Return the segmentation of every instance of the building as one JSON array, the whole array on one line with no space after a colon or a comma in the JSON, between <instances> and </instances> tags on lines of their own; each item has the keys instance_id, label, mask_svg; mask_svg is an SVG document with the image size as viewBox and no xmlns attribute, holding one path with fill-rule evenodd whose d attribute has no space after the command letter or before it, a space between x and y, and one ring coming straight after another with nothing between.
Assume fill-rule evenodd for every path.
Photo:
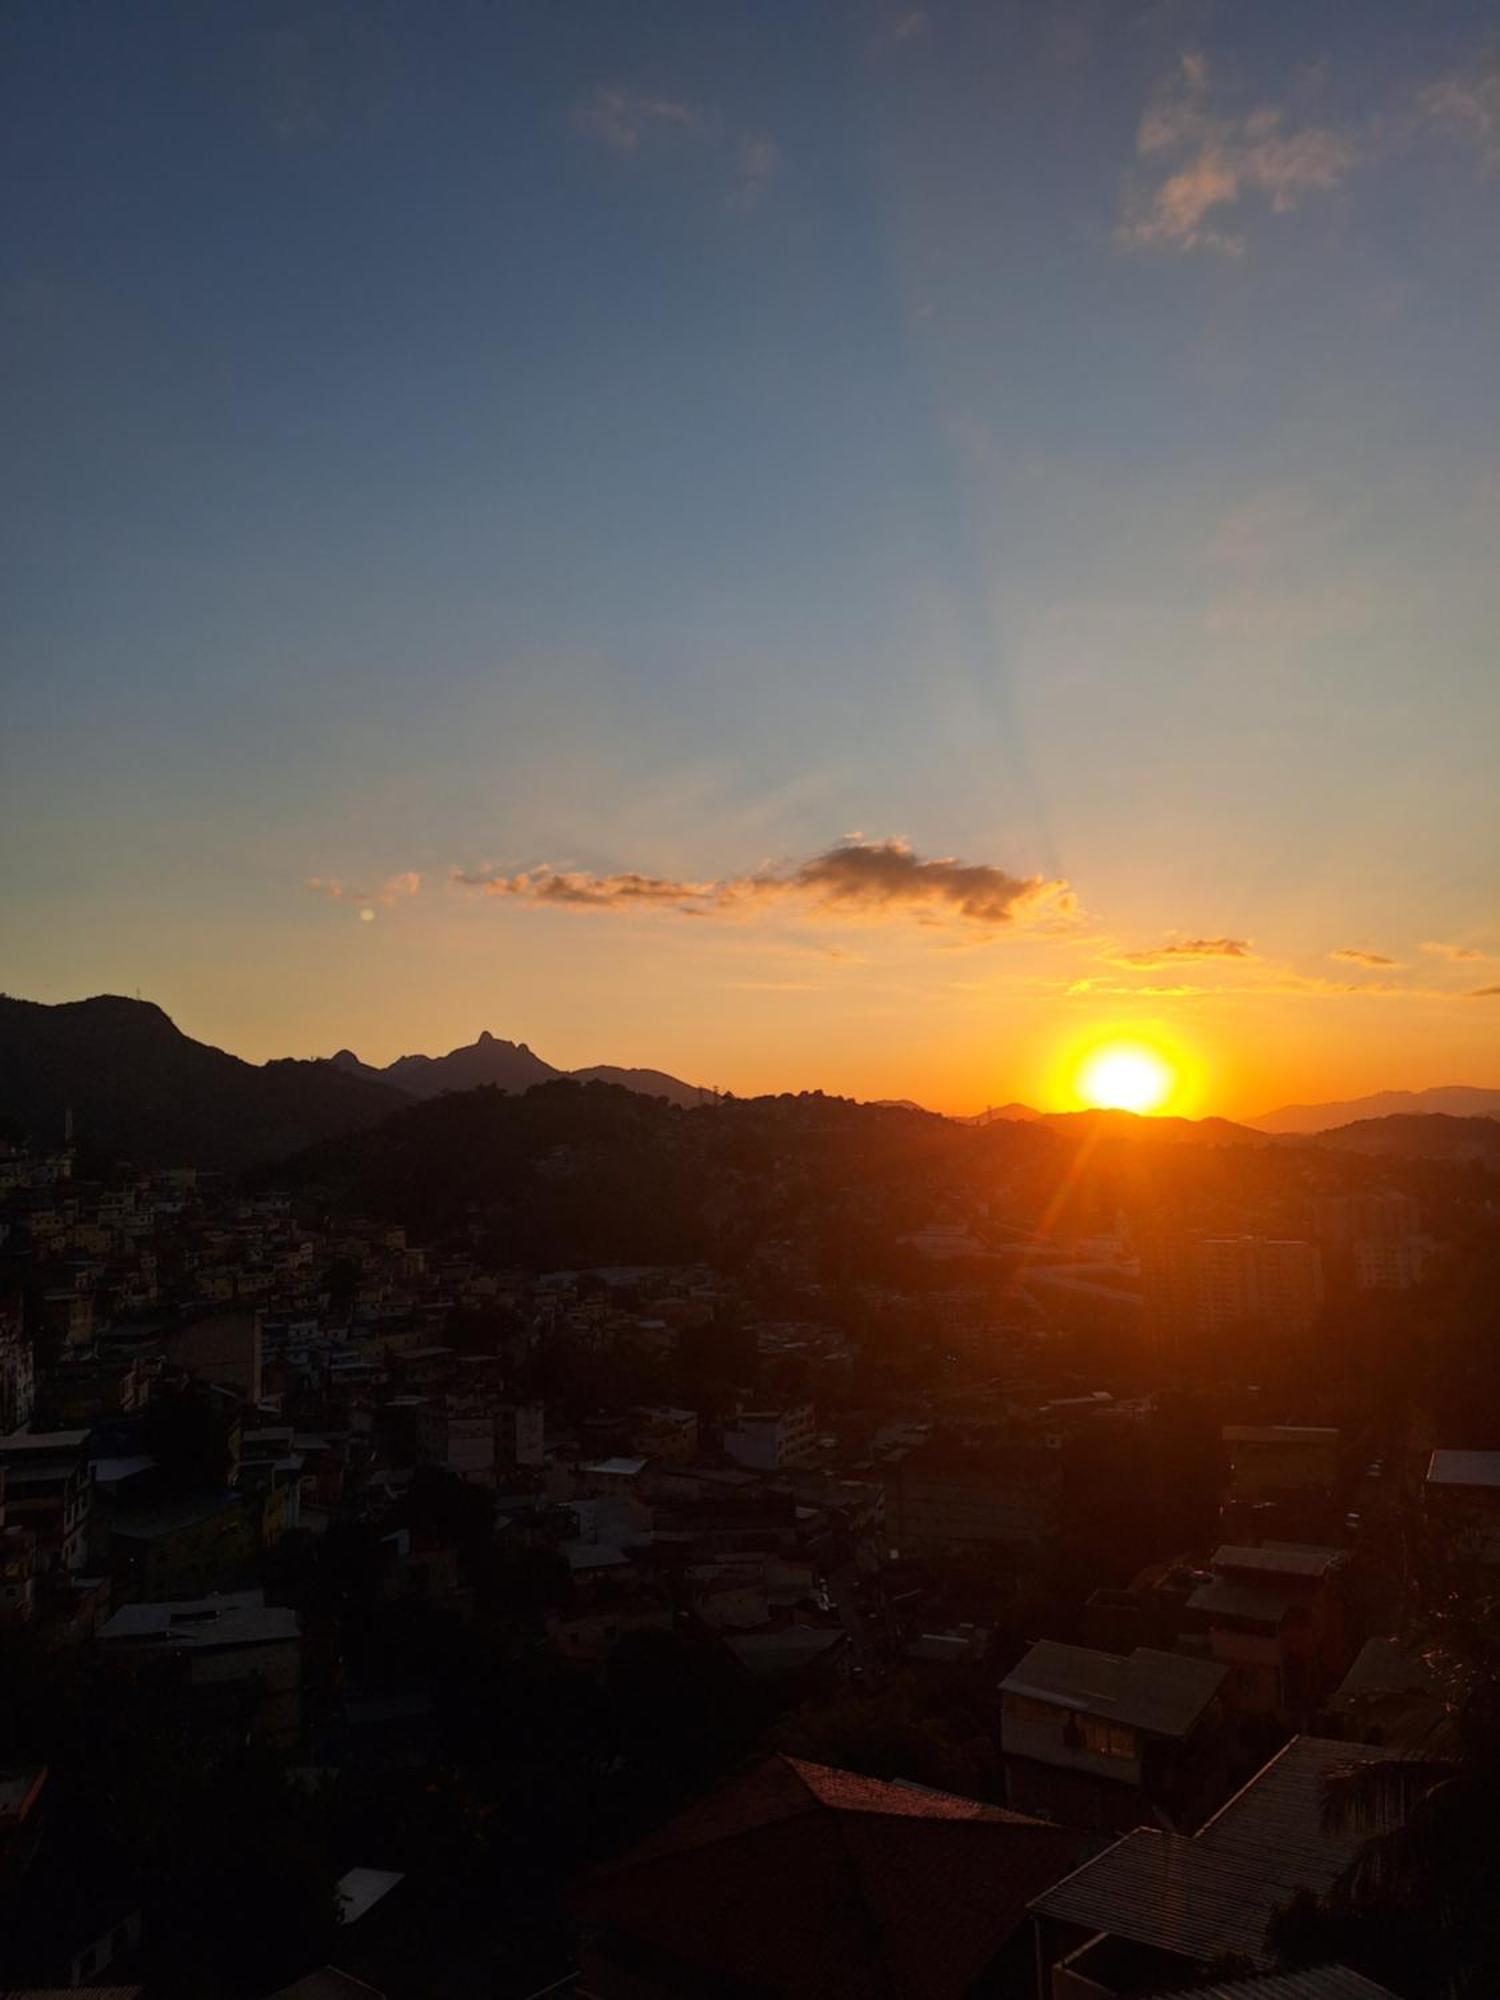
<instances>
[{"instance_id":1,"label":"building","mask_svg":"<svg viewBox=\"0 0 1500 2000\"><path fill-rule=\"evenodd\" d=\"M588 1875L575 1893L577 1913L594 1929L575 1990L592 2000L653 2000L653 1996L760 1993L792 2000L901 1994L912 2000L953 2000L977 1990L1006 1996L1029 1992L1032 1969L1026 1925L1027 1901L1073 1866L1083 1847L1079 1835L976 1802L777 1756L696 1804L617 1861Z\"/></svg>"},{"instance_id":2,"label":"building","mask_svg":"<svg viewBox=\"0 0 1500 2000\"><path fill-rule=\"evenodd\" d=\"M698 1418L693 1410L666 1407L637 1408L633 1413L632 1450L649 1459L689 1462L696 1458L698 1450Z\"/></svg>"},{"instance_id":3,"label":"building","mask_svg":"<svg viewBox=\"0 0 1500 2000\"><path fill-rule=\"evenodd\" d=\"M1008 1804L1015 1810L1075 1825L1124 1831L1149 1819L1176 1825L1197 1823L1225 1776L1221 1694L1230 1669L1216 1662L1140 1647L1127 1657L1045 1640L1033 1646L1002 1683L1001 1736Z\"/></svg>"},{"instance_id":4,"label":"building","mask_svg":"<svg viewBox=\"0 0 1500 2000\"><path fill-rule=\"evenodd\" d=\"M724 1428L723 1447L726 1455L736 1464L752 1470L774 1472L806 1462L816 1454L817 1438L814 1409L810 1403L779 1409L741 1411L733 1424Z\"/></svg>"},{"instance_id":5,"label":"building","mask_svg":"<svg viewBox=\"0 0 1500 2000\"><path fill-rule=\"evenodd\" d=\"M1295 1737L1192 1838L1147 1827L1133 1831L1035 1898L1037 1965L1047 1974L1041 1992L1051 2000L1110 2000L1112 1996L1171 1992L1197 1985L1216 1963L1235 1960L1260 1973L1274 1968L1266 1934L1272 1917L1300 1891L1321 1895L1335 1882L1366 1839L1362 1828L1331 1829L1323 1819L1324 1778L1331 1770L1380 1755L1368 1746L1309 1736Z\"/></svg>"},{"instance_id":6,"label":"building","mask_svg":"<svg viewBox=\"0 0 1500 2000\"><path fill-rule=\"evenodd\" d=\"M1353 1247L1355 1287L1362 1291L1409 1291L1421 1283L1427 1268L1429 1247L1425 1238L1411 1237L1359 1239Z\"/></svg>"},{"instance_id":7,"label":"building","mask_svg":"<svg viewBox=\"0 0 1500 2000\"><path fill-rule=\"evenodd\" d=\"M163 1600L237 1583L253 1560L262 1540L261 1504L249 1505L241 1494L223 1488L180 1495L168 1494L134 1503L124 1500L114 1513L101 1544L118 1599Z\"/></svg>"},{"instance_id":8,"label":"building","mask_svg":"<svg viewBox=\"0 0 1500 2000\"><path fill-rule=\"evenodd\" d=\"M1336 1579L1344 1558L1343 1551L1290 1544L1269 1544L1257 1547L1225 1544L1213 1555L1211 1580L1199 1585L1188 1598L1187 1611L1196 1629L1207 1634L1213 1658L1231 1671L1225 1690L1226 1705L1241 1713L1274 1716L1293 1727L1312 1717L1346 1670L1342 1614Z\"/></svg>"},{"instance_id":9,"label":"building","mask_svg":"<svg viewBox=\"0 0 1500 2000\"><path fill-rule=\"evenodd\" d=\"M181 1666L187 1686L194 1691L236 1689L249 1697L249 1728L256 1739L272 1747L291 1748L299 1739L302 1644L300 1621L295 1609L266 1605L264 1591L256 1589L183 1601L127 1604L114 1613L96 1636L104 1657L120 1667L167 1658Z\"/></svg>"},{"instance_id":10,"label":"building","mask_svg":"<svg viewBox=\"0 0 1500 2000\"><path fill-rule=\"evenodd\" d=\"M1143 1301L1146 1323L1159 1342L1169 1347L1200 1337L1251 1327L1282 1336L1306 1331L1315 1321L1325 1299L1322 1259L1318 1244L1298 1239L1271 1239L1248 1234L1214 1237L1168 1230L1143 1232L1140 1245Z\"/></svg>"},{"instance_id":11,"label":"building","mask_svg":"<svg viewBox=\"0 0 1500 2000\"><path fill-rule=\"evenodd\" d=\"M34 1539L36 1573L74 1574L82 1568L87 1546L91 1493L86 1450L89 1434L87 1430L15 1433L0 1440L0 1464L5 1476L5 1511L8 1526L28 1531Z\"/></svg>"},{"instance_id":12,"label":"building","mask_svg":"<svg viewBox=\"0 0 1500 2000\"><path fill-rule=\"evenodd\" d=\"M1337 1534L1341 1516L1337 1501L1341 1433L1335 1428L1315 1425L1224 1425L1222 1435L1230 1466L1221 1527L1227 1538L1238 1543L1266 1539L1317 1539Z\"/></svg>"},{"instance_id":13,"label":"building","mask_svg":"<svg viewBox=\"0 0 1500 2000\"><path fill-rule=\"evenodd\" d=\"M1061 1490L1061 1451L1045 1445L967 1446L938 1438L881 1468L886 1498L886 1528L891 1545L902 1552L994 1545L1023 1547L1039 1545L1054 1529Z\"/></svg>"},{"instance_id":14,"label":"building","mask_svg":"<svg viewBox=\"0 0 1500 2000\"><path fill-rule=\"evenodd\" d=\"M1424 1507L1429 1520L1459 1552L1487 1565L1500 1564L1500 1451L1438 1449L1431 1453L1424 1484Z\"/></svg>"}]
</instances>

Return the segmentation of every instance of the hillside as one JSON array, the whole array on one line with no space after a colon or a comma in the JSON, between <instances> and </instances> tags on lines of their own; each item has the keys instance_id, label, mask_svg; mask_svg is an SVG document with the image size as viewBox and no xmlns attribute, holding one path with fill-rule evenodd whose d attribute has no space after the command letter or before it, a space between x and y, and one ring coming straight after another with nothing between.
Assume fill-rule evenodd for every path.
<instances>
[{"instance_id":1,"label":"hillside","mask_svg":"<svg viewBox=\"0 0 1500 2000\"><path fill-rule=\"evenodd\" d=\"M1397 1115L1357 1121L1317 1136L1318 1146L1402 1159L1460 1160L1474 1159L1500 1165L1500 1119L1484 1116L1462 1117L1439 1114Z\"/></svg>"},{"instance_id":2,"label":"hillside","mask_svg":"<svg viewBox=\"0 0 1500 2000\"><path fill-rule=\"evenodd\" d=\"M1287 1105L1245 1122L1263 1132L1278 1134L1315 1134L1343 1128L1355 1123L1395 1116L1440 1114L1455 1117L1487 1117L1500 1119L1500 1089L1465 1086L1441 1086L1418 1091L1400 1090L1383 1091L1351 1100Z\"/></svg>"},{"instance_id":3,"label":"hillside","mask_svg":"<svg viewBox=\"0 0 1500 2000\"><path fill-rule=\"evenodd\" d=\"M407 1101L391 1087L320 1061L277 1061L257 1066L185 1036L158 1006L113 995L53 1006L0 997L0 1113L16 1120L40 1147L61 1144L66 1113L71 1108L75 1141L85 1159L125 1157L146 1165L191 1164L208 1168L237 1168L373 1125Z\"/></svg>"}]
</instances>

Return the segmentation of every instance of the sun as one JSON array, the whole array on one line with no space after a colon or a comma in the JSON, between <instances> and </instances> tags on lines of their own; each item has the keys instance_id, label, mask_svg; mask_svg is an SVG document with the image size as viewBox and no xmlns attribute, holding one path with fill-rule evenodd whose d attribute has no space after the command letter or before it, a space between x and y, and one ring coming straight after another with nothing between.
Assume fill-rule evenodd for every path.
<instances>
[{"instance_id":1,"label":"sun","mask_svg":"<svg viewBox=\"0 0 1500 2000\"><path fill-rule=\"evenodd\" d=\"M1143 1115L1156 1111L1171 1094L1176 1078L1172 1067L1157 1050L1143 1043L1116 1040L1093 1049L1080 1067L1076 1081L1077 1094L1089 1105L1103 1109L1117 1109Z\"/></svg>"}]
</instances>

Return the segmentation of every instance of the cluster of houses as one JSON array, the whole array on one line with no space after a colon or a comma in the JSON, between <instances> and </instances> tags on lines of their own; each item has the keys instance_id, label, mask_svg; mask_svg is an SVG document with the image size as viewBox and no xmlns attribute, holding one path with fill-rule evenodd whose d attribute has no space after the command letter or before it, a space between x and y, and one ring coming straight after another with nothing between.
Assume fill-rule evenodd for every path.
<instances>
[{"instance_id":1,"label":"cluster of houses","mask_svg":"<svg viewBox=\"0 0 1500 2000\"><path fill-rule=\"evenodd\" d=\"M548 1550L567 1578L543 1620L559 1671L599 1672L634 1633L691 1629L748 1677L798 1700L909 1671L972 1670L986 1658L982 1627L930 1619L913 1564L1020 1552L1043 1560L1056 1535L1072 1442L1128 1431L1148 1408L1068 1383L1033 1330L954 1324L992 1372L960 1394L864 1419L806 1389L847 1382L856 1344L832 1324L750 1319L752 1380L709 1410L651 1398L580 1408L537 1389L539 1354L628 1382L701 1327L750 1315L743 1292L706 1267L507 1273L468 1253L427 1251L386 1222L311 1223L285 1195L219 1192L185 1170L86 1186L63 1155L11 1152L0 1166L0 1628L94 1649L111 1670L173 1689L204 1732L292 1758L308 1753L306 1634L265 1582L286 1536L358 1519L378 1534L381 1591L468 1610L456 1548L401 1523L413 1483L439 1473L487 1496L495 1542ZM1321 1775L1377 1738L1376 1711L1420 1691L1420 1671L1378 1638L1356 1649L1345 1585L1351 1534L1337 1429L1246 1421L1223 1428L1228 1475L1216 1548L1176 1553L1084 1606L1085 1644L1041 1638L991 1684L1007 1803L993 1806L780 1757L765 1761L578 1889L586 1949L570 1988L601 2000L661 1994L996 1993L1064 2000L1202 1990L1220 2000L1281 2000L1265 1925L1295 1891L1325 1889L1350 1855L1320 1818ZM1500 1560L1500 1454L1434 1451L1422 1482L1432 1521ZM48 1805L46 1772L0 1772L0 1902L22 1895ZM139 1913L100 1908L55 1939L55 1983L93 1984L139 1945ZM349 1689L335 1726L320 1716L318 1751L422 1722L422 1701ZM166 1466L157 1413L189 1388L215 1445L197 1476ZM1379 1990L1342 1967L1303 1972L1294 2000L1377 2000ZM300 2000L373 1991L329 1970L290 1989ZM363 1868L348 1889L351 1922L389 1893Z\"/></svg>"}]
</instances>

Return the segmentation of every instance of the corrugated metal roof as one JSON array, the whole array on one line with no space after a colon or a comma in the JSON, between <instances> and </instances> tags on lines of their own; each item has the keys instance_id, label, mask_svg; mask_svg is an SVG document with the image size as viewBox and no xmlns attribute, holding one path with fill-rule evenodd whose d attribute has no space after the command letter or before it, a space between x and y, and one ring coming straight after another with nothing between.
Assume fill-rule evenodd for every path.
<instances>
[{"instance_id":1,"label":"corrugated metal roof","mask_svg":"<svg viewBox=\"0 0 1500 2000\"><path fill-rule=\"evenodd\" d=\"M1044 1640L1033 1646L1002 1684L1002 1691L1045 1701L1070 1710L1166 1736L1180 1736L1190 1731L1224 1683L1228 1669L1213 1662L1143 1647L1126 1656Z\"/></svg>"},{"instance_id":2,"label":"corrugated metal roof","mask_svg":"<svg viewBox=\"0 0 1500 2000\"><path fill-rule=\"evenodd\" d=\"M1360 1833L1331 1834L1322 1823L1323 1779L1338 1766L1376 1759L1384 1753L1368 1746L1306 1736L1295 1738L1193 1838L1142 1829L1125 1836L1105 1853L1047 1891L1031 1906L1040 1914L1178 1954L1202 1964L1224 1955L1242 1956L1260 1968L1269 1965L1264 1935L1270 1918L1300 1887L1319 1894L1333 1883L1362 1842Z\"/></svg>"},{"instance_id":3,"label":"corrugated metal roof","mask_svg":"<svg viewBox=\"0 0 1500 2000\"><path fill-rule=\"evenodd\" d=\"M1191 1992L1192 2000L1400 2000L1398 1995L1345 1966L1327 1965L1238 1979L1180 1991L1182 2000Z\"/></svg>"},{"instance_id":4,"label":"corrugated metal roof","mask_svg":"<svg viewBox=\"0 0 1500 2000\"><path fill-rule=\"evenodd\" d=\"M1323 1575L1343 1560L1343 1552L1335 1549L1279 1543L1259 1546L1223 1545L1213 1556L1213 1568L1250 1571L1258 1573L1315 1578Z\"/></svg>"}]
</instances>

